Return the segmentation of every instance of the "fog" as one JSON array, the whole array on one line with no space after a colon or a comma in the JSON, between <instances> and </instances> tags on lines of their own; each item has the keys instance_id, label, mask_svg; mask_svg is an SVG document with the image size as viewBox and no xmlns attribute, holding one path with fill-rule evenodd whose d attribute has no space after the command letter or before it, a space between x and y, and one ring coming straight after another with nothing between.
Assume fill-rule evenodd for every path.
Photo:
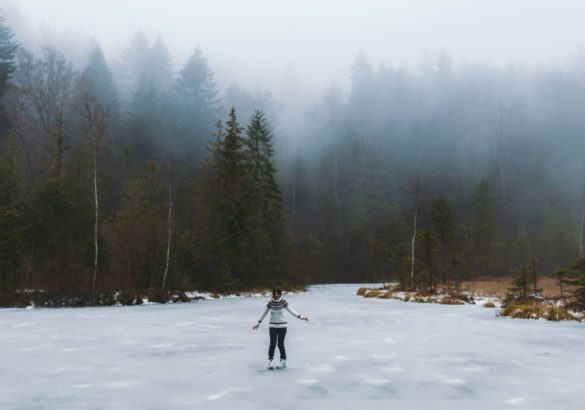
<instances>
[{"instance_id":1,"label":"fog","mask_svg":"<svg viewBox=\"0 0 585 410\"><path fill-rule=\"evenodd\" d=\"M20 48L0 47L6 65L0 86L3 97L0 168L14 184L14 209L27 205L28 214L19 221L38 221L14 231L22 246L14 255L15 283L30 277L30 288L43 287L54 272L62 272L61 289L82 285L90 270L99 287L98 262L103 265L103 287L156 288L163 266L172 286L233 289L275 282L277 276L293 283L369 281L392 277L404 283L408 271L410 288L423 284L432 292L438 276L444 284L464 277L497 276L536 270L549 275L585 253L585 24L585 3L578 1L236 1L80 1L0 0L7 29L0 34L9 45L11 29ZM104 227L93 231L86 221L98 220L102 211ZM98 261L100 239L106 248ZM94 266L88 267L87 255L94 255Z\"/></svg>"},{"instance_id":2,"label":"fog","mask_svg":"<svg viewBox=\"0 0 585 410\"><path fill-rule=\"evenodd\" d=\"M582 17L585 13L585 4L580 1L505 0L485 1L452 0L448 1L422 0L381 1L375 0L356 1L344 0L311 1L233 0L201 1L173 0L58 0L3 0L0 4L17 33L31 46L49 42L65 47L70 57L81 62L90 39L98 39L109 60L116 59L138 30L143 30L151 39L162 35L179 69L196 45L200 45L210 61L222 90L234 81L250 89L258 87L271 90L285 105L297 111L311 101L315 101L332 82L347 88L349 77L348 67L359 52L364 52L375 66L381 63L417 70L423 60L436 58L441 49L446 49L457 66L480 62L494 65L553 66L565 64L584 45L585 33Z\"/></svg>"}]
</instances>

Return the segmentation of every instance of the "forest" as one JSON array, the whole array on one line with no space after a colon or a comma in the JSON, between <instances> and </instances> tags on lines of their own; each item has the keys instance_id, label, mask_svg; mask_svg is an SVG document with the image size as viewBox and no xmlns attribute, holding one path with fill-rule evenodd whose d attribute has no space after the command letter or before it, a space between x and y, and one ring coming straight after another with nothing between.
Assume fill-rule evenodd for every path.
<instances>
[{"instance_id":1,"label":"forest","mask_svg":"<svg viewBox=\"0 0 585 410\"><path fill-rule=\"evenodd\" d=\"M509 276L529 265L545 276L583 256L585 202L585 52L561 68L494 67L484 64L455 65L446 50L423 61L417 71L385 65L374 66L362 52L347 69L351 85L348 90L333 84L317 103L307 107L300 124L289 130L279 116L281 102L271 94L218 84L203 50L194 44L192 56L176 71L164 40L137 33L118 60L105 54L96 41L84 65L74 65L63 50L48 46L36 54L21 45L4 19L0 25L0 292L4 295L33 291L78 294L104 294L120 291L208 290L225 292L281 285L292 287L306 284L397 281L404 287L416 288L473 278Z\"/></svg>"}]
</instances>

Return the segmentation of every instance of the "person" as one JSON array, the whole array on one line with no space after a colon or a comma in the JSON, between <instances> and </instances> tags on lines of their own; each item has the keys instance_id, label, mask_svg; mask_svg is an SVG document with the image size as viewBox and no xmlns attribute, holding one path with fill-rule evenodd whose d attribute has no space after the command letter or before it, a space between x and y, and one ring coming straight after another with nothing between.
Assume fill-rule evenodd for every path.
<instances>
[{"instance_id":1,"label":"person","mask_svg":"<svg viewBox=\"0 0 585 410\"><path fill-rule=\"evenodd\" d=\"M269 301L265 310L258 322L253 326L253 330L257 330L265 317L270 312L269 330L270 340L268 355L268 369L274 369L274 353L277 344L280 352L280 364L276 367L280 369L286 368L286 354L284 342L287 331L287 323L285 318L284 309L292 315L307 322L309 317L303 316L292 309L286 300L282 299L282 290L279 288L274 288L272 294L272 299Z\"/></svg>"}]
</instances>

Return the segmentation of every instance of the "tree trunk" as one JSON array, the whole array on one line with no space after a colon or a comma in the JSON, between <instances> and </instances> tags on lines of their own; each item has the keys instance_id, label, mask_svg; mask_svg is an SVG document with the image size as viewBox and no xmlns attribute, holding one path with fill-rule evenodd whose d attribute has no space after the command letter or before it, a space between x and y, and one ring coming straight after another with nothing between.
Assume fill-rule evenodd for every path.
<instances>
[{"instance_id":1,"label":"tree trunk","mask_svg":"<svg viewBox=\"0 0 585 410\"><path fill-rule=\"evenodd\" d=\"M441 236L441 252L442 276L442 280L443 286L445 286L447 281L446 268L446 254L445 250L446 244L445 236L443 233Z\"/></svg>"},{"instance_id":2,"label":"tree trunk","mask_svg":"<svg viewBox=\"0 0 585 410\"><path fill-rule=\"evenodd\" d=\"M168 204L168 232L167 241L166 260L165 269L162 282L161 290L165 291L168 274L170 262L171 239L172 237L172 214L173 206L172 191L172 187L169 183L169 188L168 193L169 191Z\"/></svg>"},{"instance_id":3,"label":"tree trunk","mask_svg":"<svg viewBox=\"0 0 585 410\"><path fill-rule=\"evenodd\" d=\"M505 203L507 202L507 191L506 178L504 173L503 166L504 165L500 164L499 169L500 178L501 182L502 196L502 202Z\"/></svg>"},{"instance_id":4,"label":"tree trunk","mask_svg":"<svg viewBox=\"0 0 585 410\"><path fill-rule=\"evenodd\" d=\"M411 245L411 290L414 290L414 277L415 257L415 243L417 231L417 223L418 211L419 210L415 209L413 224L413 233Z\"/></svg>"},{"instance_id":5,"label":"tree trunk","mask_svg":"<svg viewBox=\"0 0 585 410\"><path fill-rule=\"evenodd\" d=\"M417 174L415 178L414 195L415 196L414 201L414 208L413 229L413 233L411 245L411 289L414 290L414 280L415 258L415 243L417 232L417 223L419 203L420 185L420 176Z\"/></svg>"},{"instance_id":6,"label":"tree trunk","mask_svg":"<svg viewBox=\"0 0 585 410\"><path fill-rule=\"evenodd\" d=\"M332 189L334 197L338 210L338 218L340 226L341 226L342 220L342 209L340 201L338 195L337 191L338 177L338 162L337 153L335 153L334 170L334 179Z\"/></svg>"},{"instance_id":7,"label":"tree trunk","mask_svg":"<svg viewBox=\"0 0 585 410\"><path fill-rule=\"evenodd\" d=\"M295 176L293 172L293 179L292 196L291 219L292 225L292 229L293 239L294 237L295 232L296 206L296 174Z\"/></svg>"},{"instance_id":8,"label":"tree trunk","mask_svg":"<svg viewBox=\"0 0 585 410\"><path fill-rule=\"evenodd\" d=\"M95 251L94 260L94 269L92 281L92 292L95 292L96 286L98 268L99 252L98 230L99 222L99 204L98 197L97 174L97 148L94 144L94 190L95 212L94 238Z\"/></svg>"},{"instance_id":9,"label":"tree trunk","mask_svg":"<svg viewBox=\"0 0 585 410\"><path fill-rule=\"evenodd\" d=\"M534 294L536 297L537 293L537 275L535 265L535 259L533 256L531 259L532 270L533 280L533 286Z\"/></svg>"},{"instance_id":10,"label":"tree trunk","mask_svg":"<svg viewBox=\"0 0 585 410\"><path fill-rule=\"evenodd\" d=\"M429 256L429 267L428 265L429 273L429 292L432 294L434 294L434 279L433 264L432 257Z\"/></svg>"},{"instance_id":11,"label":"tree trunk","mask_svg":"<svg viewBox=\"0 0 585 410\"><path fill-rule=\"evenodd\" d=\"M581 213L581 229L579 237L579 247L581 250L581 257L584 258L585 258L585 254L583 250L583 223L585 220L585 208L583 208L583 213Z\"/></svg>"}]
</instances>

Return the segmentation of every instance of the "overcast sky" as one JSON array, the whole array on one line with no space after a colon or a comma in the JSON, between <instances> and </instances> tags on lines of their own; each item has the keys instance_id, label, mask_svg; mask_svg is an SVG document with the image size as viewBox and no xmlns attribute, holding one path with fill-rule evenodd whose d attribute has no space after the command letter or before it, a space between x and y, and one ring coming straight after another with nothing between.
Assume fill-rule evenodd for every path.
<instances>
[{"instance_id":1,"label":"overcast sky","mask_svg":"<svg viewBox=\"0 0 585 410\"><path fill-rule=\"evenodd\" d=\"M111 59L115 59L137 30L142 29L152 38L162 34L179 66L197 43L201 46L218 74L220 81L238 81L250 87L261 82L263 87L275 88L288 86L315 90L332 82L345 84L351 62L358 52L364 51L374 65L382 61L395 66L415 68L425 54L433 58L444 47L457 63L478 62L502 65L510 63L526 65L559 65L571 58L585 43L585 0L400 0L387 1L365 0L286 0L209 0L0 0L8 13L16 3L29 30L48 38L47 32L64 41L74 42L95 35Z\"/></svg>"}]
</instances>

